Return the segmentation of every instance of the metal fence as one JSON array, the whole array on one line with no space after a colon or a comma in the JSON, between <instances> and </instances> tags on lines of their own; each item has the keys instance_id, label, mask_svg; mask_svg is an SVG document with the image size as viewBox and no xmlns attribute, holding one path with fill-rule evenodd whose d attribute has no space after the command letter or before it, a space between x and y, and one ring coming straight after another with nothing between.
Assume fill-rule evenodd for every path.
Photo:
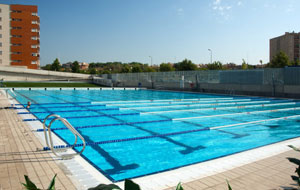
<instances>
[{"instance_id":1,"label":"metal fence","mask_svg":"<svg viewBox=\"0 0 300 190\"><path fill-rule=\"evenodd\" d=\"M284 94L287 86L290 89L288 93L300 93L297 86L300 88L300 67L286 67L288 68L269 69L271 68L264 69L242 70L219 70L197 71L185 71L163 72L141 73L111 74L107 74L101 75L103 81L108 85L108 80L111 86L117 86L121 87L128 86L135 86L151 88L166 89L188 89L205 90L225 92L230 91L230 93L234 92L250 91L260 93L260 92L272 94ZM297 89L293 87L294 85Z\"/></svg>"},{"instance_id":2,"label":"metal fence","mask_svg":"<svg viewBox=\"0 0 300 190\"><path fill-rule=\"evenodd\" d=\"M186 82L199 83L240 84L272 84L274 80L279 81L282 83L289 85L300 85L300 67L286 67L288 68L276 69L265 69L243 70L219 70L197 71L185 71L163 72L137 73L111 74L104 74L100 76L104 79L109 79L115 82L130 83L155 82L178 82L183 80Z\"/></svg>"}]
</instances>

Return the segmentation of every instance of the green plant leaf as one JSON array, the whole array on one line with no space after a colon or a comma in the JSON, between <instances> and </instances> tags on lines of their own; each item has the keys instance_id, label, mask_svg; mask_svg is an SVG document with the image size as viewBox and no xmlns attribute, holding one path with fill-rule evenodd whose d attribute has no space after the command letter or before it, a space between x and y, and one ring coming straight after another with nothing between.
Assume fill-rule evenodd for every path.
<instances>
[{"instance_id":1,"label":"green plant leaf","mask_svg":"<svg viewBox=\"0 0 300 190\"><path fill-rule=\"evenodd\" d=\"M27 184L22 183L26 188L28 190L41 190L37 188L35 184L31 181L27 175L24 175L24 176L26 183Z\"/></svg>"},{"instance_id":2,"label":"green plant leaf","mask_svg":"<svg viewBox=\"0 0 300 190\"><path fill-rule=\"evenodd\" d=\"M292 145L288 145L288 147L289 147L296 151L300 152L300 149L299 149Z\"/></svg>"},{"instance_id":3,"label":"green plant leaf","mask_svg":"<svg viewBox=\"0 0 300 190\"><path fill-rule=\"evenodd\" d=\"M176 190L184 190L181 184L181 183L180 181L176 187Z\"/></svg>"},{"instance_id":4,"label":"green plant leaf","mask_svg":"<svg viewBox=\"0 0 300 190\"><path fill-rule=\"evenodd\" d=\"M292 179L296 182L297 182L298 186L300 186L300 178L296 176L291 176Z\"/></svg>"},{"instance_id":5,"label":"green plant leaf","mask_svg":"<svg viewBox=\"0 0 300 190\"><path fill-rule=\"evenodd\" d=\"M297 173L297 174L300 178L300 167L299 165L297 169L296 167L295 173Z\"/></svg>"},{"instance_id":6,"label":"green plant leaf","mask_svg":"<svg viewBox=\"0 0 300 190\"><path fill-rule=\"evenodd\" d=\"M114 184L108 184L110 185L103 184L101 184L95 187L87 189L90 190L120 190L122 189L118 186Z\"/></svg>"},{"instance_id":7,"label":"green plant leaf","mask_svg":"<svg viewBox=\"0 0 300 190\"><path fill-rule=\"evenodd\" d=\"M55 190L55 179L57 175L56 173L55 175L51 181L51 182L48 187L47 190Z\"/></svg>"},{"instance_id":8,"label":"green plant leaf","mask_svg":"<svg viewBox=\"0 0 300 190\"><path fill-rule=\"evenodd\" d=\"M125 180L125 185L124 186L125 190L141 190L138 184L134 183L132 180L126 179Z\"/></svg>"},{"instance_id":9,"label":"green plant leaf","mask_svg":"<svg viewBox=\"0 0 300 190\"><path fill-rule=\"evenodd\" d=\"M230 185L228 180L226 179L227 184L228 188L228 190L232 190L231 186Z\"/></svg>"},{"instance_id":10,"label":"green plant leaf","mask_svg":"<svg viewBox=\"0 0 300 190\"><path fill-rule=\"evenodd\" d=\"M299 166L300 164L300 160L295 158L292 158L288 157L287 159L291 162Z\"/></svg>"}]
</instances>

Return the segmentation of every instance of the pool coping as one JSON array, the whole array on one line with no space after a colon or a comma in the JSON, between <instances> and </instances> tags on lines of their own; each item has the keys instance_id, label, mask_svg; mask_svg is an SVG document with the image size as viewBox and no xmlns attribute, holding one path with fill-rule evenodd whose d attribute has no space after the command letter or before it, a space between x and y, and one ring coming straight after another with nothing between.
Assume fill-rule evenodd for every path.
<instances>
[{"instance_id":1,"label":"pool coping","mask_svg":"<svg viewBox=\"0 0 300 190\"><path fill-rule=\"evenodd\" d=\"M185 166L167 171L158 172L158 173L150 175L134 178L134 181L141 185L144 189L163 189L174 186L180 181L185 183L198 179L209 176L244 165L253 162L269 157L279 154L286 151L291 150L286 145L292 144L295 146L300 146L300 138L295 138L288 140L284 141L245 151L224 157ZM76 163L72 161L58 161L64 164L73 175L81 184L81 188L92 187L91 184L94 186L101 183L113 183L83 158L79 156L73 159ZM87 172L95 179L91 180L88 180L88 186L86 181L87 177L83 177L79 175L82 171L80 173L76 172L80 166ZM54 142L61 144L65 144L62 140L54 134L52 136L56 136ZM32 129L37 128L37 122L27 122ZM34 133L41 143L45 145L44 139L42 135L38 135ZM115 183L121 187L123 186L123 181ZM23 117L27 118L33 115L29 114ZM72 167L74 170L74 165L77 166L73 172ZM41 123L38 121L40 124L39 128L41 128ZM229 164L224 167L225 163Z\"/></svg>"}]
</instances>

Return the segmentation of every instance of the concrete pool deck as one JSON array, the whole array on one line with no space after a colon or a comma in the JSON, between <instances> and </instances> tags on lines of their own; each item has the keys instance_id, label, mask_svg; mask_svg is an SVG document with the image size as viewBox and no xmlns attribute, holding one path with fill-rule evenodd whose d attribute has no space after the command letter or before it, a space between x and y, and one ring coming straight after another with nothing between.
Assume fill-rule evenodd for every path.
<instances>
[{"instance_id":1,"label":"concrete pool deck","mask_svg":"<svg viewBox=\"0 0 300 190\"><path fill-rule=\"evenodd\" d=\"M293 187L295 183L291 180L290 175L293 175L296 168L294 164L289 163L286 157L299 157L300 153L287 149L289 148L282 149L282 144L277 153L273 152L270 156L266 155L259 160L253 159L247 162L241 162L239 166L228 169L227 165L232 161L226 157L219 159L225 161L215 165L214 172L198 171L200 177L195 177L189 172L197 172L194 165L185 167L187 172L182 173L183 168L173 171L168 172L169 178L164 177L165 173L156 174L156 177L150 176L134 179L137 183L141 184L142 189L152 189L154 190L165 189L169 190L174 189L177 182L181 181L185 190L212 190L227 189L225 180L228 179L234 190L248 189L250 190L287 189ZM21 183L24 182L24 175L28 175L33 182L40 188L47 188L54 174L57 173L56 185L56 189L82 189L82 187L69 172L56 160L52 156L50 152L35 151L39 148L43 147L39 140L33 133L27 125L16 113L13 109L0 109L0 190L13 189L22 189ZM0 107L11 106L5 96L0 96ZM271 149L277 149L277 143L269 146L260 148L259 151L264 152L271 147ZM174 185L166 185L161 183L173 177L176 182L168 183ZM300 141L299 138L286 142L284 145L291 142ZM237 157L240 155L231 155ZM259 155L253 155L254 158ZM117 184L121 186L122 182ZM216 171L219 167L221 170ZM160 177L160 181L156 180Z\"/></svg>"}]
</instances>

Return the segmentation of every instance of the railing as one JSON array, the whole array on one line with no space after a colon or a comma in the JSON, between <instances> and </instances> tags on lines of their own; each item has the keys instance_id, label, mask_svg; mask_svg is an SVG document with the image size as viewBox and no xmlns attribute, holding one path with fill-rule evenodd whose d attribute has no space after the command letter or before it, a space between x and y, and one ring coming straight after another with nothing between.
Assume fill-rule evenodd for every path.
<instances>
[{"instance_id":1,"label":"railing","mask_svg":"<svg viewBox=\"0 0 300 190\"><path fill-rule=\"evenodd\" d=\"M54 155L63 159L70 159L77 155L79 155L84 151L86 144L85 140L84 139L79 133L66 119L59 116L60 115L53 114L51 114L47 116L44 121L43 124L45 139L47 146L50 148ZM62 122L74 135L75 137L75 141L73 145L72 146L68 146L68 148L74 148L75 144L76 145L78 138L78 137L82 140L83 146L81 151L76 153L68 154L60 154L57 152L61 152L61 149L55 149L53 145L53 142L51 130L51 125L57 120L58 120ZM54 117L50 122L48 126L46 124L47 119L51 117ZM47 137L46 127L48 131L48 135ZM49 135L49 139L48 137ZM50 144L49 142L50 140Z\"/></svg>"}]
</instances>

